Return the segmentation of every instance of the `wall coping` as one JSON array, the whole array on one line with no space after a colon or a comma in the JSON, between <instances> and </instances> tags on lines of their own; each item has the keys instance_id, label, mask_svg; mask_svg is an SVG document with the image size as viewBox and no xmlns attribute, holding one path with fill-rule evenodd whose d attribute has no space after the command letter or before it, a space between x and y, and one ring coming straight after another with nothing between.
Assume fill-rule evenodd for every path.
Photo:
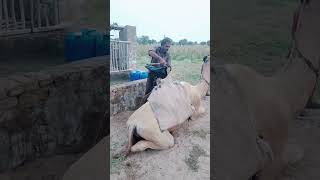
<instances>
[{"instance_id":1,"label":"wall coping","mask_svg":"<svg viewBox=\"0 0 320 180\"><path fill-rule=\"evenodd\" d=\"M107 61L109 57L107 56L99 56L101 57L96 57L77 61L55 66L47 68L43 70L36 72L18 72L12 75L5 77L0 78L0 100L10 97L18 96L23 93L28 91L37 89L42 88L51 84L55 84L59 83L64 80L78 80L82 78L87 78L88 74L92 73L92 69L96 69L98 71L105 71L106 68L98 68L102 66L107 66ZM104 73L107 75L107 72Z\"/></svg>"}]
</instances>

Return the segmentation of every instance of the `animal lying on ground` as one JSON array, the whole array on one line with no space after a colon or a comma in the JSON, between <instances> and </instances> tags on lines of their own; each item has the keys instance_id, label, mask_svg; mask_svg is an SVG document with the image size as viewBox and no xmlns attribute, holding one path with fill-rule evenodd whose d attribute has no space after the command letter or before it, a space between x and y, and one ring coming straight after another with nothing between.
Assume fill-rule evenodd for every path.
<instances>
[{"instance_id":1,"label":"animal lying on ground","mask_svg":"<svg viewBox=\"0 0 320 180\"><path fill-rule=\"evenodd\" d=\"M171 148L174 144L174 139L170 132L178 128L179 124L173 127L161 129L159 125L159 120L163 114L157 114L155 109L153 109L152 102L148 101L133 113L129 118L127 122L128 134L128 145L126 151L127 156L131 152L143 151L148 148L157 150L161 150ZM205 110L201 102L201 100L206 94L209 88L210 78L210 56L205 56L203 59L203 63L201 71L202 78L200 83L194 86L186 82L181 82L180 86L184 87L180 90L186 93L186 98L190 99L191 104L189 104L193 111L190 117L191 119L195 119L205 112ZM171 98L172 94L167 93L165 94L161 94L162 97ZM174 107L177 112L185 110L183 109L178 109L184 107ZM161 81L159 87L155 87L154 91L161 86ZM168 78L171 78L169 73L168 77L162 81L164 81ZM182 119L182 122L187 120L188 118ZM152 94L157 92L152 92L149 98L152 97ZM164 106L166 105L164 101Z\"/></svg>"}]
</instances>

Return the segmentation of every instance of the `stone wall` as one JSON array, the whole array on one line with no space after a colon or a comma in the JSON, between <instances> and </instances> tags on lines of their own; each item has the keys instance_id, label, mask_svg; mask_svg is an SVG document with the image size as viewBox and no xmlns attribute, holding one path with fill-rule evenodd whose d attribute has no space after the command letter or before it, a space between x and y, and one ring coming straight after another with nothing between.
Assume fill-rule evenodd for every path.
<instances>
[{"instance_id":1,"label":"stone wall","mask_svg":"<svg viewBox=\"0 0 320 180\"><path fill-rule=\"evenodd\" d=\"M136 109L138 104L144 95L146 86L146 79L142 79L144 80L140 80L124 83L125 84L114 85L110 87L110 114L113 115L117 114L117 113L129 110L134 110Z\"/></svg>"},{"instance_id":2,"label":"stone wall","mask_svg":"<svg viewBox=\"0 0 320 180\"><path fill-rule=\"evenodd\" d=\"M107 78L108 69L106 61L108 57L98 57L87 60L80 61L59 66L38 72L16 74L5 78L0 78L0 171L16 167L26 161L33 160L39 157L56 154L75 153L84 152L106 135L107 123L106 113L108 106L106 102L107 96Z\"/></svg>"}]
</instances>

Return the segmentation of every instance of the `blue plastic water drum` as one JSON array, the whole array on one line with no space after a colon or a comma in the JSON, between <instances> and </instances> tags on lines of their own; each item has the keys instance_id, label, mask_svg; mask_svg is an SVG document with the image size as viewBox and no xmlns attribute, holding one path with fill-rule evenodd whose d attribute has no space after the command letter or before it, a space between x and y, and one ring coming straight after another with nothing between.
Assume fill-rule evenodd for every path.
<instances>
[{"instance_id":1,"label":"blue plastic water drum","mask_svg":"<svg viewBox=\"0 0 320 180\"><path fill-rule=\"evenodd\" d=\"M72 61L77 60L82 58L83 54L82 53L84 52L79 52L79 49L82 49L82 40L81 38L82 34L80 33L69 33L66 38L65 41L65 54L66 58L68 61Z\"/></svg>"},{"instance_id":2,"label":"blue plastic water drum","mask_svg":"<svg viewBox=\"0 0 320 180\"><path fill-rule=\"evenodd\" d=\"M82 37L83 41L83 45L84 45L82 50L85 52L83 58L86 58L95 57L96 53L95 51L96 47L96 39L98 32L95 32L97 31L93 29L89 29L83 33Z\"/></svg>"},{"instance_id":3,"label":"blue plastic water drum","mask_svg":"<svg viewBox=\"0 0 320 180\"><path fill-rule=\"evenodd\" d=\"M148 76L148 72L146 71L141 71L140 75L140 79L146 79Z\"/></svg>"},{"instance_id":4,"label":"blue plastic water drum","mask_svg":"<svg viewBox=\"0 0 320 180\"><path fill-rule=\"evenodd\" d=\"M65 40L65 54L67 61L73 61L87 58L94 57L96 52L95 51L96 37L95 30L92 30L84 29L80 32L76 32L78 33L73 32L68 34Z\"/></svg>"},{"instance_id":5,"label":"blue plastic water drum","mask_svg":"<svg viewBox=\"0 0 320 180\"><path fill-rule=\"evenodd\" d=\"M109 39L110 39L109 35L105 34L104 35L101 33L97 33L96 40L96 54L94 55L99 56L109 55L110 54L109 43Z\"/></svg>"},{"instance_id":6,"label":"blue plastic water drum","mask_svg":"<svg viewBox=\"0 0 320 180\"><path fill-rule=\"evenodd\" d=\"M132 81L141 79L140 78L140 71L136 70L132 71L131 70L130 76L130 80Z\"/></svg>"}]
</instances>

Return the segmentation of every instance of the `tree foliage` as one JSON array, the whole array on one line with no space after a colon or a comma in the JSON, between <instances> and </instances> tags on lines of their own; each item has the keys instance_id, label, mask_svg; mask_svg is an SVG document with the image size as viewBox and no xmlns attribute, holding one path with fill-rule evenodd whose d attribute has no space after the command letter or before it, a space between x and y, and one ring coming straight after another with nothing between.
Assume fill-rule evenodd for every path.
<instances>
[{"instance_id":1,"label":"tree foliage","mask_svg":"<svg viewBox=\"0 0 320 180\"><path fill-rule=\"evenodd\" d=\"M208 41L203 41L198 43L197 41L193 42L194 41L189 41L185 38L186 39L182 39L176 42L174 41L171 43L174 45L208 45L210 44L210 40ZM159 42L154 39L150 39L150 37L145 35L138 37L137 40L138 43L143 45L147 45L161 43Z\"/></svg>"}]
</instances>

